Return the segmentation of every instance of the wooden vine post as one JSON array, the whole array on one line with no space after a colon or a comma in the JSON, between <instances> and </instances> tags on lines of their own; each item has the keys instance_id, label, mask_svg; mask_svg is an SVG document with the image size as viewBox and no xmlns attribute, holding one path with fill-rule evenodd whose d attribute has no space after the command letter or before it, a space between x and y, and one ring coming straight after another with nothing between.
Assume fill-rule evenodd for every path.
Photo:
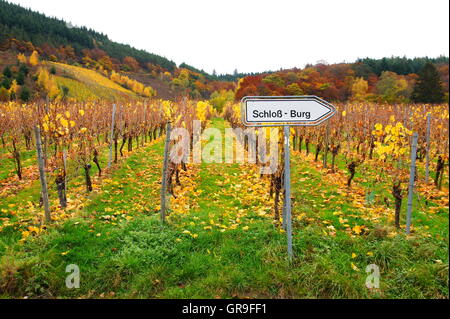
<instances>
[{"instance_id":1,"label":"wooden vine post","mask_svg":"<svg viewBox=\"0 0 450 319\"><path fill-rule=\"evenodd\" d=\"M167 189L168 175L169 153L170 140L171 130L171 123L167 121L166 132L165 144L164 153L164 157L162 173L161 191L161 195L160 210L161 220L164 224L165 221L166 213L166 201Z\"/></svg>"},{"instance_id":2,"label":"wooden vine post","mask_svg":"<svg viewBox=\"0 0 450 319\"><path fill-rule=\"evenodd\" d=\"M414 185L416 166L416 156L417 148L418 134L414 132L412 139L411 159L410 170L410 176L408 192L407 215L406 230L406 234L410 234L411 221L412 215L412 206L414 189Z\"/></svg>"},{"instance_id":3,"label":"wooden vine post","mask_svg":"<svg viewBox=\"0 0 450 319\"><path fill-rule=\"evenodd\" d=\"M429 113L427 116L427 120L426 139L426 177L425 181L428 185L429 179L429 173L430 155L429 153L430 149L430 132L431 116Z\"/></svg>"},{"instance_id":4,"label":"wooden vine post","mask_svg":"<svg viewBox=\"0 0 450 319\"><path fill-rule=\"evenodd\" d=\"M116 104L113 104L112 115L111 128L109 144L109 155L108 168L111 168L112 162L112 153L114 134L115 118L116 108Z\"/></svg>"},{"instance_id":5,"label":"wooden vine post","mask_svg":"<svg viewBox=\"0 0 450 319\"><path fill-rule=\"evenodd\" d=\"M38 162L39 172L40 176L41 190L45 214L45 219L46 223L50 223L51 221L50 209L49 204L49 200L47 184L45 169L45 163L43 151L42 146L41 134L39 126L35 126L34 130L36 139L36 146Z\"/></svg>"}]
</instances>

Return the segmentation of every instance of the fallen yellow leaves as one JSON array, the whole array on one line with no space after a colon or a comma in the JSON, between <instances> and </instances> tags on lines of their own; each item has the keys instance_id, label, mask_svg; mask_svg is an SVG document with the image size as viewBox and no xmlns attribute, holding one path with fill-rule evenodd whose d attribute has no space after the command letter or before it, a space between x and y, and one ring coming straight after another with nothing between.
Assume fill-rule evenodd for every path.
<instances>
[{"instance_id":1,"label":"fallen yellow leaves","mask_svg":"<svg viewBox=\"0 0 450 319\"><path fill-rule=\"evenodd\" d=\"M28 225L27 230L23 230L22 233L21 231L22 237L20 241L22 242L28 238L30 236L37 235L42 232L43 228L44 229L43 227L39 228L35 226L29 226Z\"/></svg>"},{"instance_id":2,"label":"fallen yellow leaves","mask_svg":"<svg viewBox=\"0 0 450 319\"><path fill-rule=\"evenodd\" d=\"M360 270L352 261L351 266L351 268L355 271L359 272Z\"/></svg>"},{"instance_id":3,"label":"fallen yellow leaves","mask_svg":"<svg viewBox=\"0 0 450 319\"><path fill-rule=\"evenodd\" d=\"M361 234L364 227L365 226L361 226L357 225L353 227L352 230L356 235L360 235Z\"/></svg>"}]
</instances>

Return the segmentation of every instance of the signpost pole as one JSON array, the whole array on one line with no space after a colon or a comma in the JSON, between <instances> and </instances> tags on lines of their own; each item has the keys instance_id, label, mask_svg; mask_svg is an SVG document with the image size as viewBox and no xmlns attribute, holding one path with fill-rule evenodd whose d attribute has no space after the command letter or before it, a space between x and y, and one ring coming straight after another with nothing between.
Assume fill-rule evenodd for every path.
<instances>
[{"instance_id":1,"label":"signpost pole","mask_svg":"<svg viewBox=\"0 0 450 319\"><path fill-rule=\"evenodd\" d=\"M283 195L284 201L283 199L282 216L282 229L286 231L286 195L284 183L285 182L285 178L284 177L282 188L283 186L284 193L283 191Z\"/></svg>"},{"instance_id":2,"label":"signpost pole","mask_svg":"<svg viewBox=\"0 0 450 319\"><path fill-rule=\"evenodd\" d=\"M290 125L284 126L285 150L285 172L284 176L285 196L285 206L286 228L287 238L288 252L289 260L292 260L293 255L292 246L292 228L291 205L291 193L290 170Z\"/></svg>"},{"instance_id":3,"label":"signpost pole","mask_svg":"<svg viewBox=\"0 0 450 319\"><path fill-rule=\"evenodd\" d=\"M329 140L330 127L330 123L331 122L327 121L326 131L325 142L325 147L323 161L323 165L326 170L327 167L327 158L328 156Z\"/></svg>"}]
</instances>

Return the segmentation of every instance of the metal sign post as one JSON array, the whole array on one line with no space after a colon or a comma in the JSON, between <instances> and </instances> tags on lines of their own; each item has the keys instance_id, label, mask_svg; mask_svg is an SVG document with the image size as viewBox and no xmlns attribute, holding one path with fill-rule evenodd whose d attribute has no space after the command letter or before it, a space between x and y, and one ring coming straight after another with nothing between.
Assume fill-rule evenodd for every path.
<instances>
[{"instance_id":1,"label":"metal sign post","mask_svg":"<svg viewBox=\"0 0 450 319\"><path fill-rule=\"evenodd\" d=\"M291 261L293 256L292 247L292 229L291 206L291 193L290 170L290 126L284 126L285 150L285 172L284 176L285 194L285 210L286 224L287 242L288 256Z\"/></svg>"},{"instance_id":2,"label":"metal sign post","mask_svg":"<svg viewBox=\"0 0 450 319\"><path fill-rule=\"evenodd\" d=\"M330 124L331 123L327 122L326 134L325 139L325 145L323 161L323 165L325 169L327 168L328 152L329 146Z\"/></svg>"},{"instance_id":3,"label":"metal sign post","mask_svg":"<svg viewBox=\"0 0 450 319\"><path fill-rule=\"evenodd\" d=\"M241 108L243 124L248 127L265 127L284 126L284 140L285 150L284 167L285 165L284 180L285 194L283 210L283 229L285 226L287 237L287 246L289 261L293 259L292 234L292 218L290 160L290 126L315 126L329 119L335 115L336 111L335 107L329 103L315 96L287 96L269 97L271 96L259 97L244 97L241 102Z\"/></svg>"}]
</instances>

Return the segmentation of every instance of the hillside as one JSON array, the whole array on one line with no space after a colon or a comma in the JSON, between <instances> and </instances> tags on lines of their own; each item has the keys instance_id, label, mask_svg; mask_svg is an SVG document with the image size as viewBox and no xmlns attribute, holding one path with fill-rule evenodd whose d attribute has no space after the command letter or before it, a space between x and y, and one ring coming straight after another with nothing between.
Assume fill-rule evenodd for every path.
<instances>
[{"instance_id":1,"label":"hillside","mask_svg":"<svg viewBox=\"0 0 450 319\"><path fill-rule=\"evenodd\" d=\"M111 79L108 72L101 73L81 66L71 65L63 63L43 60L32 61L33 57L22 54L15 55L15 53L10 51L0 52L0 65L3 72L0 76L0 100L5 101L10 100L21 100L25 102L41 98L45 99L48 95L50 99L78 101L88 101L99 100L114 101L137 100L151 96L144 94L144 89L148 88L146 93L151 92L157 93L152 88L148 87L143 84L123 76L117 78ZM23 95L24 91L29 93Z\"/></svg>"},{"instance_id":2,"label":"hillside","mask_svg":"<svg viewBox=\"0 0 450 319\"><path fill-rule=\"evenodd\" d=\"M179 93L171 86L169 81L163 79L163 77L161 76L154 77L152 74L146 73L134 73L130 72L125 74L127 76L155 89L157 93L158 98L165 99L174 99Z\"/></svg>"},{"instance_id":3,"label":"hillside","mask_svg":"<svg viewBox=\"0 0 450 319\"><path fill-rule=\"evenodd\" d=\"M111 101L118 100L124 100L138 97L135 93L115 83L106 77L94 71L88 69L55 62L45 62L50 68L54 67L56 70L55 79L59 87L64 86L68 88L68 97L80 101L103 99Z\"/></svg>"},{"instance_id":4,"label":"hillside","mask_svg":"<svg viewBox=\"0 0 450 319\"><path fill-rule=\"evenodd\" d=\"M172 71L176 66L174 62L162 57L142 50L138 50L129 46L112 41L105 35L84 27L73 27L69 25L65 21L54 18L49 18L44 15L1 0L0 3L0 43L12 38L26 42L30 42L35 46L41 47L45 55L49 57L54 54L57 48L62 46L66 47L71 46L75 54L74 58L81 57L83 50L101 49L107 53L111 58L121 60L128 56L134 58L143 66L149 63L167 70Z\"/></svg>"},{"instance_id":5,"label":"hillside","mask_svg":"<svg viewBox=\"0 0 450 319\"><path fill-rule=\"evenodd\" d=\"M352 63L329 64L323 61L313 65L309 64L302 69L297 68L259 73L240 73L236 70L233 74L209 74L203 70L182 62L177 68L175 63L166 58L111 41L107 36L85 27L72 27L64 21L46 16L7 2L0 0L0 68L4 74L0 76L0 99L5 101L9 99L19 99L23 101L33 97L46 95L35 81L36 72L30 64L31 72L25 72L25 68L17 63L17 55L22 54L28 59L34 54L39 60L92 70L91 74L83 71L84 77L74 82L74 78L59 74L55 75L56 85L60 91L69 89L68 96L81 101L98 97L110 100L120 98L124 93L127 98L152 97L175 100L182 96L187 96L193 99L214 99L222 101L215 106L220 110L226 102L233 99L239 101L243 96L256 95L316 95L331 101L363 101L389 103L405 103L411 101L419 102L413 98L415 86L425 65L432 64L438 77L436 87L439 97L436 101L421 100L420 102L440 102L448 101L449 81L448 73L449 61L448 57L442 56L436 58L422 57L361 58ZM111 79L122 88L111 91L106 90L91 83L108 83L97 78L97 73ZM22 71L18 70L13 69L22 67ZM13 85L14 78L17 83Z\"/></svg>"},{"instance_id":6,"label":"hillside","mask_svg":"<svg viewBox=\"0 0 450 319\"><path fill-rule=\"evenodd\" d=\"M216 90L235 88L234 81L245 74L214 76L183 63L179 68L172 60L142 50L138 50L129 46L111 41L108 36L84 27L74 27L62 20L48 17L44 15L5 1L0 0L0 51L6 52L11 56L15 56L19 53L29 56L35 52L39 54L40 59L64 64L80 66L94 70L109 77L114 72L122 74L147 86L159 93L159 98L174 99L182 95L188 95L194 98L208 98ZM0 60L1 69L12 66L16 61L10 60ZM71 81L65 80L66 85ZM5 86L9 91L9 84Z\"/></svg>"}]
</instances>

